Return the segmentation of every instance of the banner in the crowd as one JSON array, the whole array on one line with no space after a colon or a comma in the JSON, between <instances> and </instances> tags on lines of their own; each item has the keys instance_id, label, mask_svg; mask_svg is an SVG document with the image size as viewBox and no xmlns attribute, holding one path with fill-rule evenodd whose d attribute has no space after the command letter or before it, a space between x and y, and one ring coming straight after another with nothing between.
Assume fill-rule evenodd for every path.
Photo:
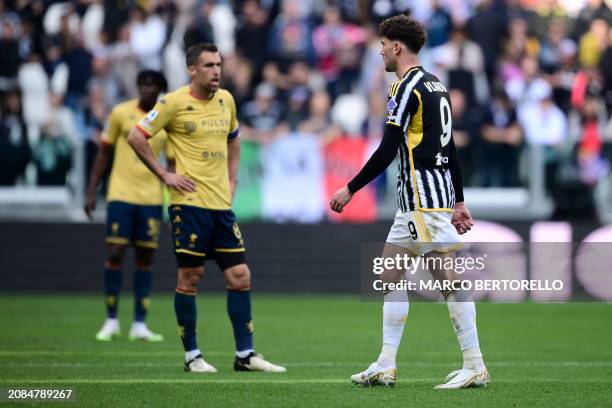
<instances>
[{"instance_id":1,"label":"banner in the crowd","mask_svg":"<svg viewBox=\"0 0 612 408\"><path fill-rule=\"evenodd\" d=\"M344 186L358 173L369 156L368 141L362 137L342 137L331 142L324 148L325 168L325 189L327 201L331 198L335 191ZM370 184L356 194L349 205L344 210L341 214L333 213L326 204L328 215L333 221L352 222L373 222L376 217L376 200L374 188Z\"/></svg>"},{"instance_id":2,"label":"banner in the crowd","mask_svg":"<svg viewBox=\"0 0 612 408\"><path fill-rule=\"evenodd\" d=\"M241 148L240 165L238 173L239 184L235 196L233 204L233 209L238 219L241 221L252 219L260 218L262 209L261 198L261 188L262 170L260 158L260 148L259 144L251 141L241 141Z\"/></svg>"},{"instance_id":3,"label":"banner in the crowd","mask_svg":"<svg viewBox=\"0 0 612 408\"><path fill-rule=\"evenodd\" d=\"M294 133L278 139L262 147L261 156L263 175L261 192L262 198L262 214L264 219L276 222L289 222L312 223L322 220L325 214L324 206L325 202L322 180L324 171L319 138L314 135L306 135L298 133Z\"/></svg>"}]
</instances>

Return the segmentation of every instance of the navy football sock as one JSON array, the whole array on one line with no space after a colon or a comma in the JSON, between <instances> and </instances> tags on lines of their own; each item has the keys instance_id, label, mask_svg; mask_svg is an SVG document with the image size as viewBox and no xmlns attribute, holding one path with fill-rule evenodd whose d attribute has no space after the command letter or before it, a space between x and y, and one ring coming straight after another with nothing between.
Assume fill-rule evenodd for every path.
<instances>
[{"instance_id":1,"label":"navy football sock","mask_svg":"<svg viewBox=\"0 0 612 408\"><path fill-rule=\"evenodd\" d=\"M197 311L195 295L189 295L177 292L175 294L175 302L174 302L177 321L179 328L179 332L185 351L189 351L197 349L196 330Z\"/></svg>"},{"instance_id":2,"label":"navy football sock","mask_svg":"<svg viewBox=\"0 0 612 408\"><path fill-rule=\"evenodd\" d=\"M251 309L250 290L227 290L227 310L232 323L237 352L252 349L253 349L253 327L251 313Z\"/></svg>"},{"instance_id":3,"label":"navy football sock","mask_svg":"<svg viewBox=\"0 0 612 408\"><path fill-rule=\"evenodd\" d=\"M149 299L152 290L153 282L153 272L146 270L136 270L134 276L134 294L135 298L134 313L134 321L139 322L144 322L147 312L150 300Z\"/></svg>"},{"instance_id":4,"label":"navy football sock","mask_svg":"<svg viewBox=\"0 0 612 408\"><path fill-rule=\"evenodd\" d=\"M118 308L119 296L122 280L122 271L119 269L112 269L105 266L104 273L104 278L106 302L107 316L109 318L117 318L117 312Z\"/></svg>"}]
</instances>

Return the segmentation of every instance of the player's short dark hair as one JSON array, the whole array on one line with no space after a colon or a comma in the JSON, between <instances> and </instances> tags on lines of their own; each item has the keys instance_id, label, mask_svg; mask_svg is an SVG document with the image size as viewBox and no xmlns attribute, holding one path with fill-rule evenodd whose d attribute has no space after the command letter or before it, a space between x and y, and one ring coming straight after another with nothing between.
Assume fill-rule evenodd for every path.
<instances>
[{"instance_id":1,"label":"player's short dark hair","mask_svg":"<svg viewBox=\"0 0 612 408\"><path fill-rule=\"evenodd\" d=\"M189 47L186 53L186 65L189 66L194 65L202 52L209 52L214 53L218 52L218 47L212 43L202 42Z\"/></svg>"},{"instance_id":2,"label":"player's short dark hair","mask_svg":"<svg viewBox=\"0 0 612 408\"><path fill-rule=\"evenodd\" d=\"M426 31L423 25L415 19L405 15L397 15L386 19L380 23L379 28L380 37L385 37L390 40L399 41L405 45L415 54L419 52L426 40L427 36Z\"/></svg>"},{"instance_id":3,"label":"player's short dark hair","mask_svg":"<svg viewBox=\"0 0 612 408\"><path fill-rule=\"evenodd\" d=\"M162 92L167 92L168 84L164 74L158 71L152 70L143 70L138 73L137 80L137 85L139 86L144 83L149 81L156 85L160 88Z\"/></svg>"}]
</instances>

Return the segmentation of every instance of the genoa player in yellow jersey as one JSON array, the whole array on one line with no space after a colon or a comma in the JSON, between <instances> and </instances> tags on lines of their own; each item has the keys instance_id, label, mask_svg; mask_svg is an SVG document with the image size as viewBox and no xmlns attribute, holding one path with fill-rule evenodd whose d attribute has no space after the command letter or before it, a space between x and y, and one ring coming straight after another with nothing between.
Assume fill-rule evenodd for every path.
<instances>
[{"instance_id":1,"label":"genoa player in yellow jersey","mask_svg":"<svg viewBox=\"0 0 612 408\"><path fill-rule=\"evenodd\" d=\"M178 266L178 281L175 296L175 311L185 354L185 371L204 373L217 372L215 368L204 360L196 339L196 297L198 284L204 273L204 259L214 259L223 271L227 286L227 309L233 328L236 350L234 370L241 371L285 372L285 368L268 362L254 352L250 294L251 274L246 262L244 242L231 206L236 185L240 151L240 143L234 98L228 91L219 88L222 66L220 54L215 44L201 43L188 48L186 55L186 64L191 80L190 84L166 95L131 131L128 141L142 160L157 177L171 188L171 206L169 210L173 229L174 250ZM176 173L170 172L161 166L147 140L162 129L166 130L176 161Z\"/></svg>"},{"instance_id":2,"label":"genoa player in yellow jersey","mask_svg":"<svg viewBox=\"0 0 612 408\"><path fill-rule=\"evenodd\" d=\"M166 91L167 81L161 72L147 70L139 73L137 80L139 98L126 101L115 106L108 119L102 137L102 141L92 169L85 201L85 211L90 218L95 207L97 187L114 153L114 157L107 197L106 239L108 250L104 275L107 317L102 329L95 335L98 341L109 341L121 334L117 315L119 296L122 280L122 266L128 246L134 245L136 269L134 275L134 318L129 335L130 340L162 341L164 337L150 331L145 322L153 282L152 267L153 256L158 244L162 211L163 185L145 166L127 143L127 137L131 129L143 115L154 106L160 93ZM173 160L167 144L167 137L164 131L160 131L158 137L151 139L151 150L158 159L163 153L171 164Z\"/></svg>"}]
</instances>

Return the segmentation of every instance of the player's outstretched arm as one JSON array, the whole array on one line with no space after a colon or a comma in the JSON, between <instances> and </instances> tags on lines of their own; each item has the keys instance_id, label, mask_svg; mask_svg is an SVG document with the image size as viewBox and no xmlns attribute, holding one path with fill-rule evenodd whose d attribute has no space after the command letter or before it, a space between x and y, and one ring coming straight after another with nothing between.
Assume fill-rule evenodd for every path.
<instances>
[{"instance_id":1,"label":"player's outstretched arm","mask_svg":"<svg viewBox=\"0 0 612 408\"><path fill-rule=\"evenodd\" d=\"M88 186L86 190L85 197L84 210L90 220L92 219L92 214L95 209L96 205L97 188L102 178L108 167L112 154L113 146L110 144L103 141L101 143L95 158L90 175Z\"/></svg>"},{"instance_id":2,"label":"player's outstretched arm","mask_svg":"<svg viewBox=\"0 0 612 408\"><path fill-rule=\"evenodd\" d=\"M236 189L238 181L238 172L240 157L241 142L239 137L235 137L228 140L228 157L229 177L231 198L233 199Z\"/></svg>"},{"instance_id":3,"label":"player's outstretched arm","mask_svg":"<svg viewBox=\"0 0 612 408\"><path fill-rule=\"evenodd\" d=\"M386 125L382 140L379 146L358 174L349 182L347 186L340 189L333 196L330 203L330 208L334 211L340 213L352 198L354 194L381 174L392 162L403 139L403 133L400 127L393 125Z\"/></svg>"},{"instance_id":4,"label":"player's outstretched arm","mask_svg":"<svg viewBox=\"0 0 612 408\"><path fill-rule=\"evenodd\" d=\"M182 192L192 192L196 191L196 185L192 180L164 169L156 158L150 146L147 141L147 136L137 127L133 127L127 139L128 144L132 147L138 156L147 167L163 182L170 187L174 188Z\"/></svg>"},{"instance_id":5,"label":"player's outstretched arm","mask_svg":"<svg viewBox=\"0 0 612 408\"><path fill-rule=\"evenodd\" d=\"M459 234L463 234L469 231L474 224L470 211L464 204L463 183L461 168L458 160L456 148L453 138L451 138L449 156L449 166L453 188L455 192L456 202L451 221Z\"/></svg>"}]
</instances>

